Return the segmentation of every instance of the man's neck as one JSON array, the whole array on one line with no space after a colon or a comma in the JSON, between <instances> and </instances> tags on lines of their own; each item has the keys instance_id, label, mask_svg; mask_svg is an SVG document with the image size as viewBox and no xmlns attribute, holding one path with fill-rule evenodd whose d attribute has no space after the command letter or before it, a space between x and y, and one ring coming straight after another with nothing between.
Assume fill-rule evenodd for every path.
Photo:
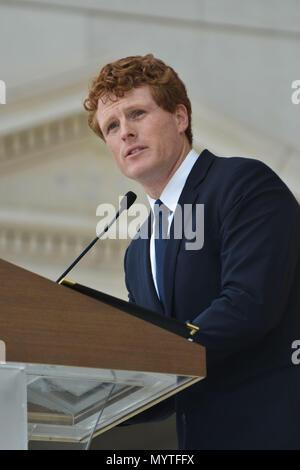
<instances>
[{"instance_id":1,"label":"man's neck","mask_svg":"<svg viewBox=\"0 0 300 470\"><path fill-rule=\"evenodd\" d=\"M150 185L146 183L142 184L144 191L153 199L158 199L169 182L189 153L191 149L191 145L189 143L184 146L183 150L180 156L176 162L170 170L167 177L161 179L157 178L157 180L153 182L153 180Z\"/></svg>"}]
</instances>

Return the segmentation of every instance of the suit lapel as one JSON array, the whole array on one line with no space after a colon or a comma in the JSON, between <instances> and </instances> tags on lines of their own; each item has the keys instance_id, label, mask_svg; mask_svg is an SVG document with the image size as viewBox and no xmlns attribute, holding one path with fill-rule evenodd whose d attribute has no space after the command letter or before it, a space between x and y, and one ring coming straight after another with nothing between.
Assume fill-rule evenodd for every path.
<instances>
[{"instance_id":1,"label":"suit lapel","mask_svg":"<svg viewBox=\"0 0 300 470\"><path fill-rule=\"evenodd\" d=\"M200 155L193 167L188 177L178 202L178 204L182 209L182 228L183 226L183 212L184 204L195 204L198 194L198 186L205 178L210 167L216 158L216 157L207 150L204 150ZM175 273L178 253L183 239L174 239L174 220L178 215L178 207L175 211L173 221L170 230L170 239L166 251L165 259L169 261L164 265L164 278L166 307L166 315L170 316L173 309L173 297Z\"/></svg>"}]
</instances>

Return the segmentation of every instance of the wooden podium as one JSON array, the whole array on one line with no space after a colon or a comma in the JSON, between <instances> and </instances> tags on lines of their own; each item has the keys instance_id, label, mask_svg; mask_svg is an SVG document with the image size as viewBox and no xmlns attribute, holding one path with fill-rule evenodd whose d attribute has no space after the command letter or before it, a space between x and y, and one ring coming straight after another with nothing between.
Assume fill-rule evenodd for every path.
<instances>
[{"instance_id":1,"label":"wooden podium","mask_svg":"<svg viewBox=\"0 0 300 470\"><path fill-rule=\"evenodd\" d=\"M28 439L53 440L84 442L93 430L94 436L120 423L202 379L206 376L205 348L189 340L189 331L186 326L175 320L70 281L65 281L61 285L0 259L0 340L4 342L6 349L6 364L2 367L19 365L24 368L27 379L28 423Z\"/></svg>"}]
</instances>

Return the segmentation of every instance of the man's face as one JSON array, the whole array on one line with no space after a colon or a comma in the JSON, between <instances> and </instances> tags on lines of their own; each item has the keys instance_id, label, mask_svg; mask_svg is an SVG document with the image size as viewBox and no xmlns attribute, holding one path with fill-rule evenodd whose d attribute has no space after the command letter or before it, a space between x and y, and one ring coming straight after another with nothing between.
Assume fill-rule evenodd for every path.
<instances>
[{"instance_id":1,"label":"man's face","mask_svg":"<svg viewBox=\"0 0 300 470\"><path fill-rule=\"evenodd\" d=\"M186 155L186 149L188 145L185 133L188 123L186 108L182 105L178 105L174 114L167 112L157 105L151 94L149 85L133 89L120 98L113 96L113 100L107 97L98 101L97 118L100 128L103 133L106 143L113 155L117 164L124 175L137 181L146 187L157 184L164 186L164 182L167 182L171 175L181 162L182 154Z\"/></svg>"}]
</instances>

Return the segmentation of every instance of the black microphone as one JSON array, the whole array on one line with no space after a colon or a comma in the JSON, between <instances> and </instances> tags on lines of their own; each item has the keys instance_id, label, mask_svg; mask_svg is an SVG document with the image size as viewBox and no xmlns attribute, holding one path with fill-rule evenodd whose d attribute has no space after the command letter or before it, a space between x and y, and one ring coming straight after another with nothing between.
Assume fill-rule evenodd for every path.
<instances>
[{"instance_id":1,"label":"black microphone","mask_svg":"<svg viewBox=\"0 0 300 470\"><path fill-rule=\"evenodd\" d=\"M56 281L58 284L80 260L92 247L108 230L111 226L118 218L124 210L128 210L137 198L136 194L129 190L120 202L120 206L115 216L112 220L104 229L101 234L96 237L82 252L64 272Z\"/></svg>"}]
</instances>

